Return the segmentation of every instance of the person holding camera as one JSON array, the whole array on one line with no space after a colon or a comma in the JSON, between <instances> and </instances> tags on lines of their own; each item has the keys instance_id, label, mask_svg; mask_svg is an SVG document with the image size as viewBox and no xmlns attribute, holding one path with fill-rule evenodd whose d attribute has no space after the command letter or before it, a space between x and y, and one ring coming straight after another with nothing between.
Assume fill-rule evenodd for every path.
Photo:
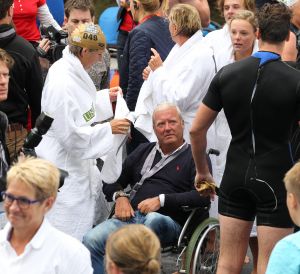
<instances>
[{"instance_id":1,"label":"person holding camera","mask_svg":"<svg viewBox=\"0 0 300 274\"><path fill-rule=\"evenodd\" d=\"M93 223L95 198L97 194L95 190L101 182L100 173L96 165L96 159L108 153L113 145L113 134L127 134L130 124L126 119L116 120L100 124L99 121L107 120L113 116L112 108L108 89L97 91L86 70L90 68L93 64L101 59L106 45L105 37L99 26L91 23L87 24L81 24L72 33L69 39L69 44L63 52L63 57L52 65L48 73L42 95L42 110L54 119L53 123L36 150L38 156L50 160L60 168L68 172L69 174L59 192L56 204L53 209L48 215L50 221L54 226L71 235L81 240L83 235L92 227Z\"/></svg>"},{"instance_id":2,"label":"person holding camera","mask_svg":"<svg viewBox=\"0 0 300 274\"><path fill-rule=\"evenodd\" d=\"M16 157L19 150L22 146L27 133L26 127L29 114L28 113L28 106L30 107L31 113L31 122L34 124L41 111L41 98L43 83L42 73L37 53L30 43L16 33L12 25L13 11L13 0L0 0L0 48L2 48L10 54L14 60L15 64L10 73L9 90L8 99L4 102L0 102L0 111L4 112L7 116L9 121L7 136L7 141L10 157L12 159Z\"/></svg>"}]
</instances>

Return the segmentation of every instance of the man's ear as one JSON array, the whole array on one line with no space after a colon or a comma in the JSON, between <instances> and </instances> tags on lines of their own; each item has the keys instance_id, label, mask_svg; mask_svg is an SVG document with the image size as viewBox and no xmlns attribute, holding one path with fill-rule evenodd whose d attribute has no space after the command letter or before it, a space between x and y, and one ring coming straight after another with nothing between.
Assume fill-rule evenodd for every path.
<instances>
[{"instance_id":1,"label":"man's ear","mask_svg":"<svg viewBox=\"0 0 300 274\"><path fill-rule=\"evenodd\" d=\"M13 15L14 5L12 5L8 10L7 14L9 17L13 17Z\"/></svg>"},{"instance_id":2,"label":"man's ear","mask_svg":"<svg viewBox=\"0 0 300 274\"><path fill-rule=\"evenodd\" d=\"M64 17L63 25L66 25L68 21L68 19L65 14Z\"/></svg>"}]
</instances>

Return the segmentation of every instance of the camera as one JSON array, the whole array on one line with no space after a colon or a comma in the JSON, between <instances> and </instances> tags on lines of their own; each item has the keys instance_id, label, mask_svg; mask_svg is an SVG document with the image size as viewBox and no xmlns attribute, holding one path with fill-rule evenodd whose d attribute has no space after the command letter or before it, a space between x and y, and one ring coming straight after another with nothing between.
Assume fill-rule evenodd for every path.
<instances>
[{"instance_id":1,"label":"camera","mask_svg":"<svg viewBox=\"0 0 300 274\"><path fill-rule=\"evenodd\" d=\"M66 45L62 40L67 38L68 37L68 33L64 31L60 30L58 30L51 25L47 27L41 26L40 29L41 34L42 38L46 38L50 40L51 44L50 48L46 54L45 53L38 50L39 54L43 57L48 59L52 64L56 61L60 59L62 56L62 52L66 46Z\"/></svg>"},{"instance_id":2,"label":"camera","mask_svg":"<svg viewBox=\"0 0 300 274\"><path fill-rule=\"evenodd\" d=\"M47 132L50 128L53 121L53 118L47 115L46 113L42 112L37 119L36 122L35 126L27 136L24 142L23 146L21 150L24 154L26 156L30 156L37 157L36 153L35 152L35 148L41 141L43 137L43 135L47 133ZM63 186L64 180L68 175L68 172L64 170L60 169L59 170L60 174L60 178L59 187Z\"/></svg>"}]
</instances>

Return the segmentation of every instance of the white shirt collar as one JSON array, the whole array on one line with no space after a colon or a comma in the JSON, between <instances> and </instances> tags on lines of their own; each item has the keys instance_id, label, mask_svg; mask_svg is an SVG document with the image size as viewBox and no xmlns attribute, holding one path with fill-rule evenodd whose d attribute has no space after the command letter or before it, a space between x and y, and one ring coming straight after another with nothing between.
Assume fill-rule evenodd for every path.
<instances>
[{"instance_id":1,"label":"white shirt collar","mask_svg":"<svg viewBox=\"0 0 300 274\"><path fill-rule=\"evenodd\" d=\"M160 147L159 148L159 144L157 142L156 144L156 148L158 152L160 152L162 158L166 157L165 158L170 156L183 148L183 147L186 143L186 141L184 141L184 143L179 147L171 153L169 154L164 154Z\"/></svg>"},{"instance_id":2,"label":"white shirt collar","mask_svg":"<svg viewBox=\"0 0 300 274\"><path fill-rule=\"evenodd\" d=\"M35 249L37 249L41 248L42 245L46 238L46 233L44 232L50 229L48 228L52 226L50 224L46 218L45 217L40 227L34 236L31 240L26 246L26 249L30 246ZM5 245L10 244L9 239L12 228L11 224L8 222L1 233L0 234L0 245Z\"/></svg>"}]
</instances>

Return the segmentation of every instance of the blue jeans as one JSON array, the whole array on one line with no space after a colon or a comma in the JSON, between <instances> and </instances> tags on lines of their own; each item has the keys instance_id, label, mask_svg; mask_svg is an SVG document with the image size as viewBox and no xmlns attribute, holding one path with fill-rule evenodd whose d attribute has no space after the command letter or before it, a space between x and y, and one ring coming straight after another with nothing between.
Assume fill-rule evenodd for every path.
<instances>
[{"instance_id":1,"label":"blue jeans","mask_svg":"<svg viewBox=\"0 0 300 274\"><path fill-rule=\"evenodd\" d=\"M143 224L153 230L159 238L162 245L163 246L174 243L178 238L180 234L182 227L176 222L169 217L156 212L152 212L145 215L139 212L140 211L135 211L135 215L136 216L125 222L114 218L107 220L98 225L86 234L83 239L83 243L89 250L91 254L92 265L94 270L94 274L104 274L104 263L105 247L106 241L108 237L112 232L125 225L130 224Z\"/></svg>"}]
</instances>

